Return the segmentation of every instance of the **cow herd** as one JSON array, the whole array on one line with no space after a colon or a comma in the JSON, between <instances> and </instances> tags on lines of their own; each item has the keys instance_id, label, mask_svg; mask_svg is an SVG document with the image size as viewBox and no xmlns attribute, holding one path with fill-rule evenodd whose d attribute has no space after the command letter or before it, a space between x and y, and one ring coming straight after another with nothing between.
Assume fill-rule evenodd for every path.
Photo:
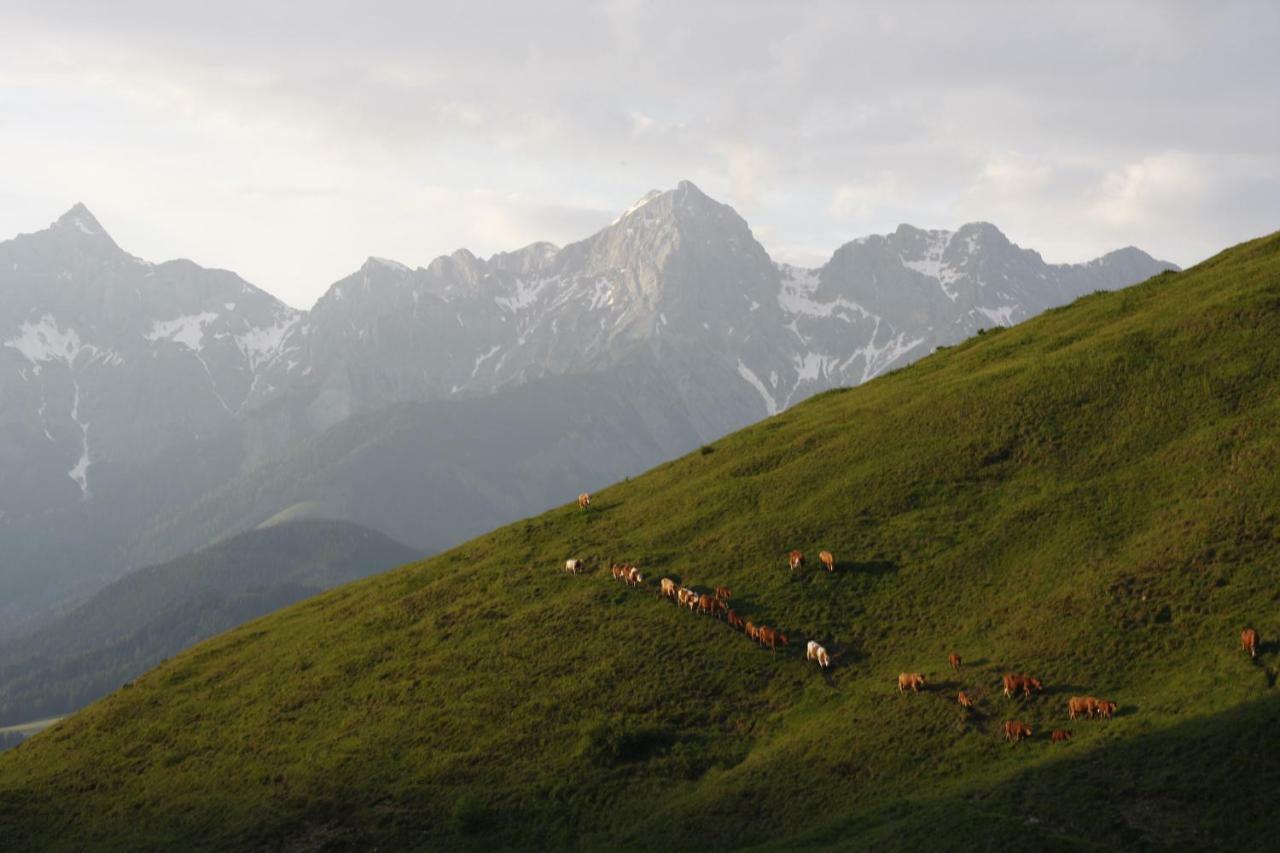
<instances>
[{"instance_id":1,"label":"cow herd","mask_svg":"<svg viewBox=\"0 0 1280 853\"><path fill-rule=\"evenodd\" d=\"M691 612L724 619L727 624L761 646L772 650L789 645L789 637L779 629L745 620L729 606L733 590L721 585L709 593L697 591L679 584L671 577L662 577L659 582L658 595ZM1118 708L1118 703L1091 696L1073 696L1068 699L1068 718L1073 721L1079 718L1110 720ZM1040 678L1020 673L1007 672L1002 677L1003 696L1028 698L1045 690ZM611 571L613 578L635 588L643 586L645 581L639 570L631 564L612 564ZM1004 739L1015 744L1034 735L1031 727L1018 720L1006 720L1003 725ZM918 672L903 672L898 677L898 691L917 693L927 688L925 676ZM831 656L825 648L813 639L806 644L806 660L814 662L824 671L832 666ZM1254 628L1245 628L1240 635L1241 648L1256 659L1259 646L1259 634ZM804 567L804 553L794 549L788 556L788 566L793 574ZM831 552L824 550L819 553L819 561L828 572L835 572L835 561ZM974 711L974 700L961 688L956 697L958 704L967 711ZM585 568L582 559L572 558L565 562L565 572L576 575ZM1050 737L1051 743L1065 743L1071 740L1070 730L1054 729ZM946 661L953 672L960 672L963 664L961 656L952 651ZM585 510L591 498L585 493L579 497L579 505Z\"/></svg>"}]
</instances>

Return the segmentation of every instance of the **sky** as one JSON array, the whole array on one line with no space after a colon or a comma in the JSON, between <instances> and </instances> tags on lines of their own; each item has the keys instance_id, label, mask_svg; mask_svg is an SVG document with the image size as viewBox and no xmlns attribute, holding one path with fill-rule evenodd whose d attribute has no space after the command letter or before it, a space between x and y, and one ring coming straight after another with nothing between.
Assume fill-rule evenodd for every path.
<instances>
[{"instance_id":1,"label":"sky","mask_svg":"<svg viewBox=\"0 0 1280 853\"><path fill-rule=\"evenodd\" d=\"M588 236L649 190L688 180L740 211L775 260L817 266L845 241L906 223L936 229L984 219L1052 262L1077 262L1129 244L1185 266L1280 225L1280 3L1271 2L665 2L330 2L0 1L0 239L40 229L81 200L125 250L154 262L179 257L231 270L300 308L373 255L417 266L462 247L484 256L544 239L561 245Z\"/></svg>"}]
</instances>

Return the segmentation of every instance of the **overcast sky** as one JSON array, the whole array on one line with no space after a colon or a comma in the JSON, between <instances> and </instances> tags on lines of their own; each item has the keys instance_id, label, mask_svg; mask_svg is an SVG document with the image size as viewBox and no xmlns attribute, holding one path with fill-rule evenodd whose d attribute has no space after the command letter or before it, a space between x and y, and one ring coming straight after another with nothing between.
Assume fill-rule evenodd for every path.
<instances>
[{"instance_id":1,"label":"overcast sky","mask_svg":"<svg viewBox=\"0 0 1280 853\"><path fill-rule=\"evenodd\" d=\"M1052 261L1079 261L1130 243L1186 266L1231 243L1280 229L1280 2L1051 3L549 2L215 2L0 2L0 239L43 227L77 201L84 201L125 249L153 261L181 257L233 270L300 308L373 254L417 265L464 246L482 255L544 239L563 244L601 228L643 193L688 179L740 211L775 259L817 264L853 236L890 230L901 222L948 228L981 218Z\"/></svg>"}]
</instances>

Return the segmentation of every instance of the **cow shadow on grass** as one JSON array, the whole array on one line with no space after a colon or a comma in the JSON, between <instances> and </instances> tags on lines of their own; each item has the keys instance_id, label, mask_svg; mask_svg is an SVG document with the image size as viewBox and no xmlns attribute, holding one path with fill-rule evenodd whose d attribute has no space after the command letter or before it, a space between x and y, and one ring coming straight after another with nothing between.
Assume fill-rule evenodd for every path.
<instances>
[{"instance_id":1,"label":"cow shadow on grass","mask_svg":"<svg viewBox=\"0 0 1280 853\"><path fill-rule=\"evenodd\" d=\"M836 561L834 572L830 573L820 569L820 575L833 574L837 576L845 574L876 579L897 572L900 568L895 562L884 560L873 560L869 561Z\"/></svg>"}]
</instances>

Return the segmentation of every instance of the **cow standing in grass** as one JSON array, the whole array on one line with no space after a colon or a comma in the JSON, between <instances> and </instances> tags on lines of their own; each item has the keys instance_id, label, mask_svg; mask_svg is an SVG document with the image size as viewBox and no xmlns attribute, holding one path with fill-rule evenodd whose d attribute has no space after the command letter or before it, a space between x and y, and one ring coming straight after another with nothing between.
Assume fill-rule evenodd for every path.
<instances>
[{"instance_id":1,"label":"cow standing in grass","mask_svg":"<svg viewBox=\"0 0 1280 853\"><path fill-rule=\"evenodd\" d=\"M579 495L578 502L579 507L584 510L588 509L590 505L590 494L585 492Z\"/></svg>"},{"instance_id":2,"label":"cow standing in grass","mask_svg":"<svg viewBox=\"0 0 1280 853\"><path fill-rule=\"evenodd\" d=\"M1240 641L1242 650L1249 652L1251 658L1256 658L1258 653L1259 643L1259 633L1253 628L1249 627L1242 630Z\"/></svg>"},{"instance_id":3,"label":"cow standing in grass","mask_svg":"<svg viewBox=\"0 0 1280 853\"><path fill-rule=\"evenodd\" d=\"M960 705L967 710L972 710L974 706L972 699L966 694L964 690L960 690L957 694L957 700Z\"/></svg>"},{"instance_id":4,"label":"cow standing in grass","mask_svg":"<svg viewBox=\"0 0 1280 853\"><path fill-rule=\"evenodd\" d=\"M798 550L794 550L790 552L789 559L789 566L792 573L795 573L802 569L804 564L804 556L802 552Z\"/></svg>"},{"instance_id":5,"label":"cow standing in grass","mask_svg":"<svg viewBox=\"0 0 1280 853\"><path fill-rule=\"evenodd\" d=\"M925 679L923 675L919 673L908 673L904 672L899 675L898 680L898 688L900 693L909 689L913 692L917 692L926 685Z\"/></svg>"},{"instance_id":6,"label":"cow standing in grass","mask_svg":"<svg viewBox=\"0 0 1280 853\"><path fill-rule=\"evenodd\" d=\"M835 566L835 561L832 552L825 550L819 552L819 559L822 564L829 573L834 572Z\"/></svg>"},{"instance_id":7,"label":"cow standing in grass","mask_svg":"<svg viewBox=\"0 0 1280 853\"><path fill-rule=\"evenodd\" d=\"M826 649L815 641L810 640L807 645L806 659L817 663L824 670L830 667L831 663L829 655Z\"/></svg>"},{"instance_id":8,"label":"cow standing in grass","mask_svg":"<svg viewBox=\"0 0 1280 853\"><path fill-rule=\"evenodd\" d=\"M762 646L767 646L775 653L778 645L787 646L789 643L788 637L779 630L766 626L761 626L758 630L758 640Z\"/></svg>"},{"instance_id":9,"label":"cow standing in grass","mask_svg":"<svg viewBox=\"0 0 1280 853\"><path fill-rule=\"evenodd\" d=\"M1051 736L1051 743L1065 743L1071 741L1071 732L1068 730L1057 729L1052 731Z\"/></svg>"},{"instance_id":10,"label":"cow standing in grass","mask_svg":"<svg viewBox=\"0 0 1280 853\"><path fill-rule=\"evenodd\" d=\"M961 670L962 660L960 655L954 652L951 652L948 657L948 664L954 672L958 672Z\"/></svg>"},{"instance_id":11,"label":"cow standing in grass","mask_svg":"<svg viewBox=\"0 0 1280 853\"><path fill-rule=\"evenodd\" d=\"M1004 723L1004 734L1007 741L1015 743L1020 741L1024 738L1030 738L1033 733L1031 728L1022 722L1014 720L1009 720Z\"/></svg>"},{"instance_id":12,"label":"cow standing in grass","mask_svg":"<svg viewBox=\"0 0 1280 853\"><path fill-rule=\"evenodd\" d=\"M728 609L726 616L728 624L735 629L744 629L744 623L741 617L732 609Z\"/></svg>"},{"instance_id":13,"label":"cow standing in grass","mask_svg":"<svg viewBox=\"0 0 1280 853\"><path fill-rule=\"evenodd\" d=\"M674 580L670 578L665 577L660 579L660 593L662 597L673 600L675 599L677 592L676 586Z\"/></svg>"},{"instance_id":14,"label":"cow standing in grass","mask_svg":"<svg viewBox=\"0 0 1280 853\"><path fill-rule=\"evenodd\" d=\"M577 575L583 568L583 560L572 558L566 561L565 568L566 573Z\"/></svg>"},{"instance_id":15,"label":"cow standing in grass","mask_svg":"<svg viewBox=\"0 0 1280 853\"><path fill-rule=\"evenodd\" d=\"M721 602L728 602L732 596L732 591L729 587L723 586L717 586L714 591L714 597Z\"/></svg>"}]
</instances>

